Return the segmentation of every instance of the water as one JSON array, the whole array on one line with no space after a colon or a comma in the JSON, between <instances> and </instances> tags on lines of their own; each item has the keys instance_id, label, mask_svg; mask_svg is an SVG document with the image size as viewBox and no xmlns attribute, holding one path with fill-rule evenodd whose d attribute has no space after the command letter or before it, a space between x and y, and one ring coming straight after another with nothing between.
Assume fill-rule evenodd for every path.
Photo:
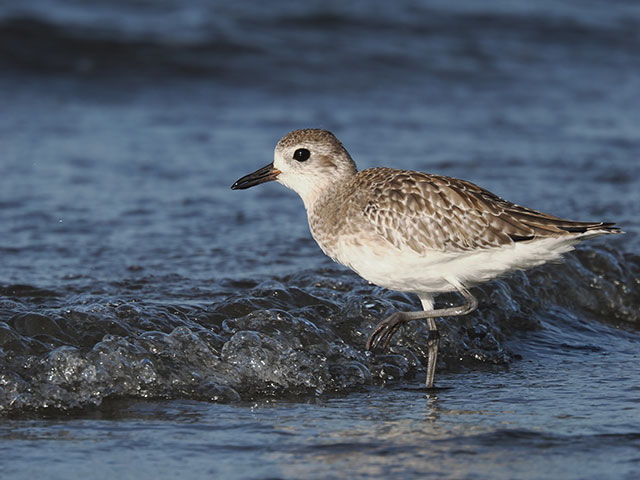
<instances>
[{"instance_id":1,"label":"water","mask_svg":"<svg viewBox=\"0 0 640 480\"><path fill-rule=\"evenodd\" d=\"M441 380L452 387L427 396L413 384L379 387L339 397L265 401L224 405L188 401L156 402L122 401L105 404L101 410L74 417L8 420L0 430L3 443L11 445L12 456L3 462L4 475L25 477L46 474L49 479L69 475L70 464L76 476L133 478L138 470L157 478L213 476L223 478L365 478L397 475L406 478L493 478L497 474L506 478L635 478L639 444L638 425L638 386L631 386L628 371L619 367L618 377L610 377L612 356L593 351L586 353L564 348L551 361L545 356L525 358L506 372L447 375ZM605 337L605 342L627 350L616 359L637 362L636 339L631 335ZM529 342L545 342L534 337Z\"/></svg>"},{"instance_id":2,"label":"water","mask_svg":"<svg viewBox=\"0 0 640 480\"><path fill-rule=\"evenodd\" d=\"M640 9L632 2L397 2L393 3L271 2L268 7L226 2L41 1L0 3L0 410L3 477L134 477L140 465L157 477L315 478L388 476L450 478L635 478L639 474L638 327L640 323L640 132ZM500 279L476 290L482 305L471 316L441 323L442 336L436 393L423 392L425 327L417 323L401 330L387 355L365 353L363 343L377 321L396 309L419 308L417 298L375 288L324 257L309 235L302 203L294 193L274 184L234 193L228 186L239 177L271 161L273 147L283 133L304 126L334 130L361 168L379 165L423 170L469 179L512 201L568 218L615 221L628 233L583 245L563 263Z\"/></svg>"}]
</instances>

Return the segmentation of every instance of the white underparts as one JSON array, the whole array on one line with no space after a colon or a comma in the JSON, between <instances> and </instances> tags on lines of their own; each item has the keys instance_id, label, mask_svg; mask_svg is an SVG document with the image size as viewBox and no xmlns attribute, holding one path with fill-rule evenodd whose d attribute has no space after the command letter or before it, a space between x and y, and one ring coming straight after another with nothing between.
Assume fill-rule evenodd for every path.
<instances>
[{"instance_id":1,"label":"white underparts","mask_svg":"<svg viewBox=\"0 0 640 480\"><path fill-rule=\"evenodd\" d=\"M461 285L469 287L517 270L526 269L548 262L559 261L564 253L573 250L575 244L585 239L607 233L593 231L584 234L545 238L515 243L501 247L461 253L426 252L420 255L410 250L401 250L391 247L383 249L371 246L351 244L347 241L342 243L333 259L352 269L365 279L379 286L399 291L432 293L454 291ZM426 303L429 303L429 295L424 295Z\"/></svg>"}]
</instances>

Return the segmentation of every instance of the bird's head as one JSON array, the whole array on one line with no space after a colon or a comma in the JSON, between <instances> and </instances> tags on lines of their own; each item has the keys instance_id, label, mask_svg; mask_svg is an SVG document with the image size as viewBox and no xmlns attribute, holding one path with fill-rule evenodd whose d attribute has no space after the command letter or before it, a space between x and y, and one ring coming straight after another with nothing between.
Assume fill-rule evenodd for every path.
<instances>
[{"instance_id":1,"label":"bird's head","mask_svg":"<svg viewBox=\"0 0 640 480\"><path fill-rule=\"evenodd\" d=\"M337 183L345 181L356 173L356 168L355 164L341 142L330 131L319 129L305 129L293 131L282 137L275 147L273 162L251 174L244 176L232 185L231 189L243 189L274 180L290 188L300 195L307 208L328 188Z\"/></svg>"}]
</instances>

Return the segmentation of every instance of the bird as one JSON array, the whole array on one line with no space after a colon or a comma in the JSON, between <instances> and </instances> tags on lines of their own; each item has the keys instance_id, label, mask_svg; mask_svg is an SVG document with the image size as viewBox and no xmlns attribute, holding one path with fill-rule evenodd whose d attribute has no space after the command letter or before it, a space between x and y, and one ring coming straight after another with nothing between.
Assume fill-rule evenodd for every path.
<instances>
[{"instance_id":1,"label":"bird","mask_svg":"<svg viewBox=\"0 0 640 480\"><path fill-rule=\"evenodd\" d=\"M324 253L336 262L348 267L370 283L392 290L417 294L422 306L422 311L395 312L377 324L366 342L366 350L387 349L392 337L406 323L417 320L427 321L428 329L425 389L433 389L439 339L435 318L465 315L477 309L478 301L469 289L500 276L561 259L562 254L571 251L578 242L598 236L623 233L614 223L571 221L512 203L469 181L441 175L383 167L368 168L360 171L342 143L329 130L310 128L295 130L285 135L277 142L272 163L238 179L230 188L234 190L245 189L270 181L275 181L295 191L302 199L307 215L311 235ZM465 301L461 305L434 309L434 296L447 292L458 292Z\"/></svg>"}]
</instances>

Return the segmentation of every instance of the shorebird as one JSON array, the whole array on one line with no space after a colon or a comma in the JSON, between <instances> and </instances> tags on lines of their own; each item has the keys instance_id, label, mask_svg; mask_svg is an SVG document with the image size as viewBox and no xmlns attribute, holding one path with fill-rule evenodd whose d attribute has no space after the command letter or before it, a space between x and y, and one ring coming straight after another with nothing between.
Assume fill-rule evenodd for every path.
<instances>
[{"instance_id":1,"label":"shorebird","mask_svg":"<svg viewBox=\"0 0 640 480\"><path fill-rule=\"evenodd\" d=\"M369 282L392 290L416 293L424 311L394 313L379 323L368 338L366 349L387 348L391 339L403 324L415 320L426 320L428 324L426 388L433 388L439 336L434 318L468 314L477 308L478 302L468 288L516 270L529 268L557 260L582 240L608 234L623 233L612 223L570 221L514 204L468 181L446 176L380 167L359 171L343 144L329 131L320 129L303 129L288 133L276 144L273 163L237 180L230 188L243 189L274 180L297 192L304 203L312 236L326 255L351 269ZM434 295L452 291L458 291L466 301L460 306L434 309Z\"/></svg>"}]
</instances>

